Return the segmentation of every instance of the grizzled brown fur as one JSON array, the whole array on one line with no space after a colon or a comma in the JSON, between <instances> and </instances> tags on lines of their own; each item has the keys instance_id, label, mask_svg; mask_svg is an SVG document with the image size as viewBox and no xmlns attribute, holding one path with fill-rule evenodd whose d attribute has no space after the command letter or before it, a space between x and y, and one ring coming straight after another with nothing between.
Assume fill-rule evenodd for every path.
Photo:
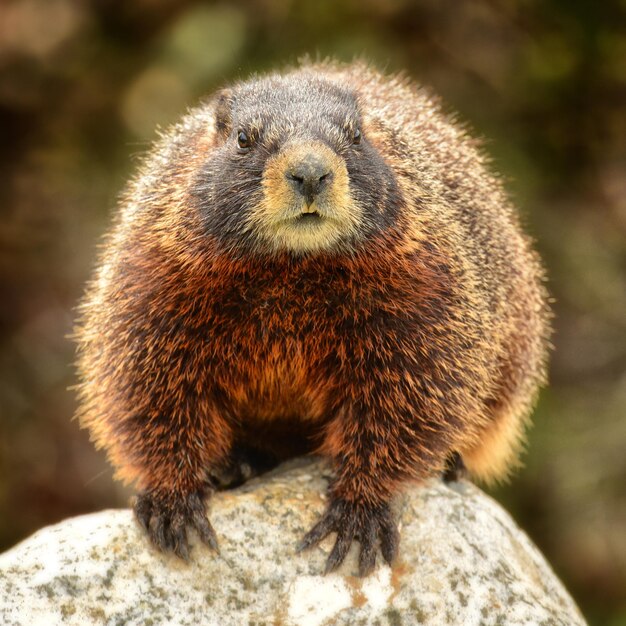
<instances>
[{"instance_id":1,"label":"grizzled brown fur","mask_svg":"<svg viewBox=\"0 0 626 626\"><path fill-rule=\"evenodd\" d=\"M106 239L99 268L83 302L78 326L81 420L117 469L117 476L141 489L135 512L157 546L187 555L186 527L194 526L207 543L217 546L201 500L215 488L215 477L231 469L243 449L275 460L307 452L322 452L336 469L327 511L301 544L307 548L334 531L338 535L326 569L340 565L353 539L360 541L360 573L372 570L378 545L388 562L396 554L398 535L389 504L405 483L442 473L451 457L461 458L471 475L487 480L503 477L516 461L527 417L544 374L547 328L541 268L497 179L489 173L474 141L442 113L432 96L399 78L384 77L364 65L319 64L234 85L192 111L158 143L123 199L115 226Z\"/></svg>"}]
</instances>

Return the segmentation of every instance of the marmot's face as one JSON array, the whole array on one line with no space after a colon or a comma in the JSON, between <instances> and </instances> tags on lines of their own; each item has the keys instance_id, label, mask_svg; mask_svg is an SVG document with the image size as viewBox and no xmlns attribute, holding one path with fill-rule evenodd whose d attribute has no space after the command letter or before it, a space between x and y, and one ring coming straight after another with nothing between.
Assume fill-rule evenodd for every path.
<instances>
[{"instance_id":1,"label":"marmot's face","mask_svg":"<svg viewBox=\"0 0 626 626\"><path fill-rule=\"evenodd\" d=\"M397 208L396 186L393 175L374 146L370 143L355 94L338 85L303 72L283 77L276 76L243 84L220 93L215 105L218 143L200 176L193 196L198 199L204 222L210 233L230 249L250 248L266 252L290 251L299 255L335 249L341 250L352 249L362 240L382 230L390 223Z\"/></svg>"}]
</instances>

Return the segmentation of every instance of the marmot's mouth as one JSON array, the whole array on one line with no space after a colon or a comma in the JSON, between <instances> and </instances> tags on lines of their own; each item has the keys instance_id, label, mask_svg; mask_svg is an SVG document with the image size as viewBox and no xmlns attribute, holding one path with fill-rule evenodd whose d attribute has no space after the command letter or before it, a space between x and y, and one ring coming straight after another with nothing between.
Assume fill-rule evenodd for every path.
<instances>
[{"instance_id":1,"label":"marmot's mouth","mask_svg":"<svg viewBox=\"0 0 626 626\"><path fill-rule=\"evenodd\" d=\"M316 211L311 212L303 212L296 218L298 222L307 223L313 223L322 219L322 216Z\"/></svg>"}]
</instances>

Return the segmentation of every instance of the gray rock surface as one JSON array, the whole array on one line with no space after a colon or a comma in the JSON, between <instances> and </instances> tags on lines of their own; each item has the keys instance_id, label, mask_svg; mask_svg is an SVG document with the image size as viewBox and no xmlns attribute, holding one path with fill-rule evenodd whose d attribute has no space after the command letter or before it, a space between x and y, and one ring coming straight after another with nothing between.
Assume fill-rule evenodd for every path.
<instances>
[{"instance_id":1,"label":"gray rock surface","mask_svg":"<svg viewBox=\"0 0 626 626\"><path fill-rule=\"evenodd\" d=\"M119 625L308 626L337 625L477 625L532 624L574 626L585 623L579 611L537 549L495 502L467 481L449 485L437 480L413 488L398 502L401 536L400 558L393 569L381 565L366 579L356 578L356 545L338 573L320 576L333 538L311 552L295 555L294 546L323 510L328 471L321 462L299 459L232 492L219 493L211 502L211 519L220 540L220 556L194 541L189 565L152 549L128 510L110 510L71 519L41 530L0 557L0 624L37 626L101 624Z\"/></svg>"}]
</instances>

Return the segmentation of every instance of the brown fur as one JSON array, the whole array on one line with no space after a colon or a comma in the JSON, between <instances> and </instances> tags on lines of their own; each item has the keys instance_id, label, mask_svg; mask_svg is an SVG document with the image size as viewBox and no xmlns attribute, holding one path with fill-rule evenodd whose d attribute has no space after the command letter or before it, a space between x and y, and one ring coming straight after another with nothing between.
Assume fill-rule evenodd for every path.
<instances>
[{"instance_id":1,"label":"brown fur","mask_svg":"<svg viewBox=\"0 0 626 626\"><path fill-rule=\"evenodd\" d=\"M366 204L346 175L342 160L326 147L320 148L338 176L327 196L338 217L338 232L347 234L344 243L321 237L319 246L274 240L269 224L289 194L281 181L286 149L269 161L264 191L248 214L248 231L260 232L252 249L234 242L224 246L204 230L197 211L197 182L213 184L203 165L229 139L214 119L226 96L197 108L160 141L126 194L114 228L103 246L100 267L83 302L78 330L81 422L108 453L118 477L162 498L208 492L207 473L227 464L234 444L250 441L282 457L305 450L320 451L333 461L336 473L330 496L343 502L377 506L387 503L406 480L419 480L443 471L448 455L458 451L472 475L488 480L504 477L518 455L528 415L545 371L547 312L540 266L497 179L489 173L474 141L442 114L434 98L402 79L384 77L363 65L305 67L271 81L324 81L354 90L361 113L363 140L381 155L396 183L380 186L382 199L372 203L370 218L364 218ZM367 235L364 225L389 215L392 203L398 212ZM254 122L259 129L281 113L272 110ZM238 200L239 179L232 179L233 206ZM302 144L294 130L296 155Z\"/></svg>"}]
</instances>

